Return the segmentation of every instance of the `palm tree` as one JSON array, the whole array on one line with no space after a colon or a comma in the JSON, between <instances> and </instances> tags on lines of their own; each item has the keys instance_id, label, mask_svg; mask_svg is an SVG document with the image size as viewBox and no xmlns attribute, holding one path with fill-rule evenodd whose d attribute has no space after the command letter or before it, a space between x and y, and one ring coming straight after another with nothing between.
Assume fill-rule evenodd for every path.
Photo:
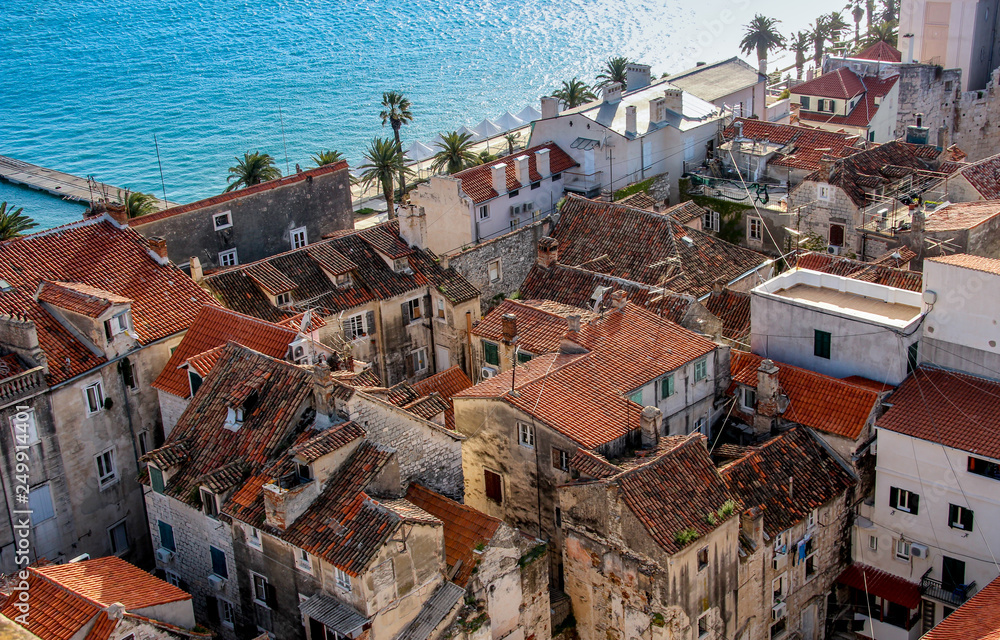
<instances>
[{"instance_id":1,"label":"palm tree","mask_svg":"<svg viewBox=\"0 0 1000 640\"><path fill-rule=\"evenodd\" d=\"M866 30L866 36L871 34L873 26L874 16L876 8L875 7L875 0L865 0L866 23L867 21Z\"/></svg>"},{"instance_id":2,"label":"palm tree","mask_svg":"<svg viewBox=\"0 0 1000 640\"><path fill-rule=\"evenodd\" d=\"M26 231L38 226L34 220L27 216L23 215L23 208L14 209L13 206L8 210L7 202L0 202L0 242L21 236Z\"/></svg>"},{"instance_id":3,"label":"palm tree","mask_svg":"<svg viewBox=\"0 0 1000 640\"><path fill-rule=\"evenodd\" d=\"M575 77L569 81L563 81L561 88L553 92L552 96L560 100L564 104L566 109L570 109L581 105L596 99L597 97L588 85Z\"/></svg>"},{"instance_id":4,"label":"palm tree","mask_svg":"<svg viewBox=\"0 0 1000 640\"><path fill-rule=\"evenodd\" d=\"M849 24L844 19L841 12L835 11L829 14L827 23L828 31L828 37L832 44L834 49L838 49L842 33L849 28Z\"/></svg>"},{"instance_id":5,"label":"palm tree","mask_svg":"<svg viewBox=\"0 0 1000 640\"><path fill-rule=\"evenodd\" d=\"M382 109L380 116L383 127L389 122L392 126L395 142L401 157L403 153L401 142L400 130L403 125L412 122L413 118L410 101L399 91L389 91L383 93L382 102ZM399 172L400 192L405 194L405 172Z\"/></svg>"},{"instance_id":6,"label":"palm tree","mask_svg":"<svg viewBox=\"0 0 1000 640\"><path fill-rule=\"evenodd\" d=\"M883 8L880 17L882 22L896 22L898 18L899 4L899 0L881 0Z\"/></svg>"},{"instance_id":7,"label":"palm tree","mask_svg":"<svg viewBox=\"0 0 1000 640\"><path fill-rule=\"evenodd\" d=\"M828 22L830 16L822 15L815 20L815 25L810 32L814 47L814 54L813 59L815 68L819 71L821 68L825 42L829 35Z\"/></svg>"},{"instance_id":8,"label":"palm tree","mask_svg":"<svg viewBox=\"0 0 1000 640\"><path fill-rule=\"evenodd\" d=\"M601 71L596 77L597 81L594 87L601 88L614 83L621 83L623 91L627 89L627 66L633 62L629 58L622 56L614 56L607 59Z\"/></svg>"},{"instance_id":9,"label":"palm tree","mask_svg":"<svg viewBox=\"0 0 1000 640\"><path fill-rule=\"evenodd\" d=\"M807 60L806 55L812 45L809 32L805 31L800 31L789 38L789 50L793 52L795 56L796 78L801 81L803 74L804 66Z\"/></svg>"},{"instance_id":10,"label":"palm tree","mask_svg":"<svg viewBox=\"0 0 1000 640\"><path fill-rule=\"evenodd\" d=\"M520 143L520 132L509 132L504 135L504 140L506 141L508 148L508 155L512 155L514 152L514 146Z\"/></svg>"},{"instance_id":11,"label":"palm tree","mask_svg":"<svg viewBox=\"0 0 1000 640\"><path fill-rule=\"evenodd\" d=\"M477 156L476 155L475 164L479 165L488 164L494 162L498 160L498 156L489 152L488 150L481 150Z\"/></svg>"},{"instance_id":12,"label":"palm tree","mask_svg":"<svg viewBox=\"0 0 1000 640\"><path fill-rule=\"evenodd\" d=\"M866 12L862 6L862 0L852 0L845 6L845 10L850 10L855 26L854 44L857 46L860 40L860 22Z\"/></svg>"},{"instance_id":13,"label":"palm tree","mask_svg":"<svg viewBox=\"0 0 1000 640\"><path fill-rule=\"evenodd\" d=\"M391 220L396 217L394 207L394 180L397 174L404 176L413 172L405 165L403 155L395 141L389 138L374 138L370 144L364 155L366 163L361 165L360 183L366 188L375 182L381 187L386 202L388 215Z\"/></svg>"},{"instance_id":14,"label":"palm tree","mask_svg":"<svg viewBox=\"0 0 1000 640\"><path fill-rule=\"evenodd\" d=\"M766 17L761 14L757 14L745 27L744 36L740 44L742 52L747 55L756 52L758 63L759 73L767 75L767 56L770 51L783 49L785 44L785 38L777 30L776 26L781 20Z\"/></svg>"},{"instance_id":15,"label":"palm tree","mask_svg":"<svg viewBox=\"0 0 1000 640\"><path fill-rule=\"evenodd\" d=\"M275 165L274 159L268 154L256 151L252 153L245 152L243 159L236 157L237 164L228 169L229 174L228 179L229 184L223 193L248 187L281 177L281 172Z\"/></svg>"},{"instance_id":16,"label":"palm tree","mask_svg":"<svg viewBox=\"0 0 1000 640\"><path fill-rule=\"evenodd\" d=\"M346 158L339 151L333 150L322 150L311 156L311 158L318 168L326 165L335 164L344 160Z\"/></svg>"},{"instance_id":17,"label":"palm tree","mask_svg":"<svg viewBox=\"0 0 1000 640\"><path fill-rule=\"evenodd\" d=\"M123 198L120 190L119 197L125 207L128 218L133 218L151 213L156 210L155 204L156 200L155 196L149 194L138 192L131 192L126 190Z\"/></svg>"},{"instance_id":18,"label":"palm tree","mask_svg":"<svg viewBox=\"0 0 1000 640\"><path fill-rule=\"evenodd\" d=\"M869 45L879 42L884 42L894 47L897 47L898 38L897 25L893 22L883 22L873 27L866 43Z\"/></svg>"},{"instance_id":19,"label":"palm tree","mask_svg":"<svg viewBox=\"0 0 1000 640\"><path fill-rule=\"evenodd\" d=\"M443 169L450 174L455 173L469 166L475 165L477 156L471 149L473 145L472 136L466 133L461 134L456 131L443 134L441 142L437 142L436 146L442 149L433 156L431 168L436 171Z\"/></svg>"}]
</instances>

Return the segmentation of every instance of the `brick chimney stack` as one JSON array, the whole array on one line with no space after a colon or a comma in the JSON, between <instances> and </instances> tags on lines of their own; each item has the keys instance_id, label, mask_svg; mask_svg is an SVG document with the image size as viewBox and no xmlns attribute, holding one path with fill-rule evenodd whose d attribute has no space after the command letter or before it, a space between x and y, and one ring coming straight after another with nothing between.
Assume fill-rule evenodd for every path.
<instances>
[{"instance_id":1,"label":"brick chimney stack","mask_svg":"<svg viewBox=\"0 0 1000 640\"><path fill-rule=\"evenodd\" d=\"M622 311L624 310L627 302L627 295L624 290L618 289L613 292L611 296L612 302L612 306L616 309Z\"/></svg>"},{"instance_id":2,"label":"brick chimney stack","mask_svg":"<svg viewBox=\"0 0 1000 640\"><path fill-rule=\"evenodd\" d=\"M757 435L769 434L774 424L774 420L783 412L778 375L779 369L771 359L763 359L757 369L756 408L754 419L754 430Z\"/></svg>"},{"instance_id":3,"label":"brick chimney stack","mask_svg":"<svg viewBox=\"0 0 1000 640\"><path fill-rule=\"evenodd\" d=\"M549 236L543 236L538 242L537 263L544 268L549 268L558 262L558 240Z\"/></svg>"},{"instance_id":4,"label":"brick chimney stack","mask_svg":"<svg viewBox=\"0 0 1000 640\"><path fill-rule=\"evenodd\" d=\"M651 406L646 406L642 411L640 418L640 423L642 446L645 449L656 447L662 428L662 413L658 408Z\"/></svg>"},{"instance_id":5,"label":"brick chimney stack","mask_svg":"<svg viewBox=\"0 0 1000 640\"><path fill-rule=\"evenodd\" d=\"M828 182L833 169L834 159L830 156L823 154L819 161L820 168L818 172L820 180L823 182Z\"/></svg>"},{"instance_id":6,"label":"brick chimney stack","mask_svg":"<svg viewBox=\"0 0 1000 640\"><path fill-rule=\"evenodd\" d=\"M504 341L509 343L514 341L517 336L517 320L515 314L504 314L501 319L502 321L502 336Z\"/></svg>"},{"instance_id":7,"label":"brick chimney stack","mask_svg":"<svg viewBox=\"0 0 1000 640\"><path fill-rule=\"evenodd\" d=\"M127 209L124 205L107 202L105 206L107 214L120 226L127 227L129 218L128 217Z\"/></svg>"},{"instance_id":8,"label":"brick chimney stack","mask_svg":"<svg viewBox=\"0 0 1000 640\"><path fill-rule=\"evenodd\" d=\"M160 265L166 265L169 260L168 257L166 240L163 238L158 236L154 236L147 239L148 251L151 257Z\"/></svg>"}]
</instances>

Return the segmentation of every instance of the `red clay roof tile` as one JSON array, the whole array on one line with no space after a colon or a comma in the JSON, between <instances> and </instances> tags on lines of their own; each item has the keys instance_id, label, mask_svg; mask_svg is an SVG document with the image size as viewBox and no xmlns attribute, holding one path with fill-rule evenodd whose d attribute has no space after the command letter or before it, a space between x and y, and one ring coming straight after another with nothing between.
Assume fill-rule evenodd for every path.
<instances>
[{"instance_id":1,"label":"red clay roof tile","mask_svg":"<svg viewBox=\"0 0 1000 640\"><path fill-rule=\"evenodd\" d=\"M954 254L952 255L926 258L930 261L951 265L982 272L1000 275L1000 260L996 259L966 254Z\"/></svg>"},{"instance_id":2,"label":"red clay roof tile","mask_svg":"<svg viewBox=\"0 0 1000 640\"><path fill-rule=\"evenodd\" d=\"M909 609L917 609L921 603L921 596L920 585L906 580L888 572L856 562L845 569L843 573L838 577L837 582L904 606ZM963 635L963 640L968 639Z\"/></svg>"},{"instance_id":3,"label":"red clay roof tile","mask_svg":"<svg viewBox=\"0 0 1000 640\"><path fill-rule=\"evenodd\" d=\"M507 191L523 188L516 178L515 170L516 158L526 155L529 157L529 173L530 181L535 182L579 165L555 143L552 142L530 148L502 158L497 161L475 167L456 173L452 177L461 181L462 189L476 204L500 196L493 187L492 176L492 166L503 163L506 168L506 179ZM544 176L538 173L536 166L536 152L542 149L549 149L550 172Z\"/></svg>"},{"instance_id":4,"label":"red clay roof tile","mask_svg":"<svg viewBox=\"0 0 1000 640\"><path fill-rule=\"evenodd\" d=\"M902 56L901 52L891 45L883 41L879 41L863 50L859 53L853 55L852 58L886 62L901 62Z\"/></svg>"},{"instance_id":5,"label":"red clay roof tile","mask_svg":"<svg viewBox=\"0 0 1000 640\"><path fill-rule=\"evenodd\" d=\"M815 96L848 100L864 92L866 87L857 74L847 67L843 67L834 71L823 74L811 80L795 86L794 93L800 95Z\"/></svg>"},{"instance_id":6,"label":"red clay roof tile","mask_svg":"<svg viewBox=\"0 0 1000 640\"><path fill-rule=\"evenodd\" d=\"M1000 640L1000 578L996 578L921 638L921 640Z\"/></svg>"},{"instance_id":7,"label":"red clay roof tile","mask_svg":"<svg viewBox=\"0 0 1000 640\"><path fill-rule=\"evenodd\" d=\"M741 123L741 133L744 138L784 145L783 149L775 154L769 161L771 165L814 171L821 169L820 159L825 155L836 158L848 156L859 151L858 145L863 143L857 135L830 132L819 128L772 123L754 119L738 118L723 131L723 137L731 141L737 134L736 122Z\"/></svg>"}]
</instances>

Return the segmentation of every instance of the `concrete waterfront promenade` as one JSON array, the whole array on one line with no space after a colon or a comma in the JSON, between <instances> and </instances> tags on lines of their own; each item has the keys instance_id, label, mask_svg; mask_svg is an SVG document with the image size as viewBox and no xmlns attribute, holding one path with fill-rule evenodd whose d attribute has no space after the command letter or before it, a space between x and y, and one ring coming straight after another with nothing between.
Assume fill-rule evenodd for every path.
<instances>
[{"instance_id":1,"label":"concrete waterfront promenade","mask_svg":"<svg viewBox=\"0 0 1000 640\"><path fill-rule=\"evenodd\" d=\"M88 179L46 168L5 156L0 156L0 177L12 183L19 184L50 193L64 199L92 204L92 200L106 198L111 201L116 202L120 200L119 192L124 196L125 189L97 182L90 183ZM153 202L157 210L164 209L177 204L166 202L158 198Z\"/></svg>"}]
</instances>

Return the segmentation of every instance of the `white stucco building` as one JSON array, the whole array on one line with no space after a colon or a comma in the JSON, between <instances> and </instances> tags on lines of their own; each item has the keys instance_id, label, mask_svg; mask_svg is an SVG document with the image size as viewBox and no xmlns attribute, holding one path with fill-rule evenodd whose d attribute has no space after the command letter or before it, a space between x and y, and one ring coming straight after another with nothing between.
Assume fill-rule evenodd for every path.
<instances>
[{"instance_id":1,"label":"white stucco building","mask_svg":"<svg viewBox=\"0 0 1000 640\"><path fill-rule=\"evenodd\" d=\"M755 354L839 378L858 374L894 386L902 382L916 362L916 354L924 312L924 304L920 293L809 270L795 268L758 286L751 291L751 349Z\"/></svg>"},{"instance_id":2,"label":"white stucco building","mask_svg":"<svg viewBox=\"0 0 1000 640\"><path fill-rule=\"evenodd\" d=\"M984 89L993 69L1000 65L1000 38L996 35L1000 26L999 3L995 0L947 0L943 1L903 0L900 4L899 26L900 44L904 60L939 65L947 69L961 68L964 90ZM905 34L913 34L910 39Z\"/></svg>"},{"instance_id":3,"label":"white stucco building","mask_svg":"<svg viewBox=\"0 0 1000 640\"><path fill-rule=\"evenodd\" d=\"M765 120L766 110L767 76L736 56L729 59L706 64L701 62L694 68L671 75L668 82L673 85L721 108L731 110L736 116L745 117L757 116Z\"/></svg>"},{"instance_id":4,"label":"white stucco building","mask_svg":"<svg viewBox=\"0 0 1000 640\"><path fill-rule=\"evenodd\" d=\"M621 85L615 84L605 87L600 99L560 113L556 98L542 98L542 119L533 123L530 146L546 141L553 141L582 165L578 169L566 172L563 182L564 190L594 197L605 191L618 190L634 182L663 174L668 175L674 203L678 180L686 164L700 163L714 144L724 118L720 108L664 80L652 81L648 65L630 65L627 91L622 92Z\"/></svg>"}]
</instances>

